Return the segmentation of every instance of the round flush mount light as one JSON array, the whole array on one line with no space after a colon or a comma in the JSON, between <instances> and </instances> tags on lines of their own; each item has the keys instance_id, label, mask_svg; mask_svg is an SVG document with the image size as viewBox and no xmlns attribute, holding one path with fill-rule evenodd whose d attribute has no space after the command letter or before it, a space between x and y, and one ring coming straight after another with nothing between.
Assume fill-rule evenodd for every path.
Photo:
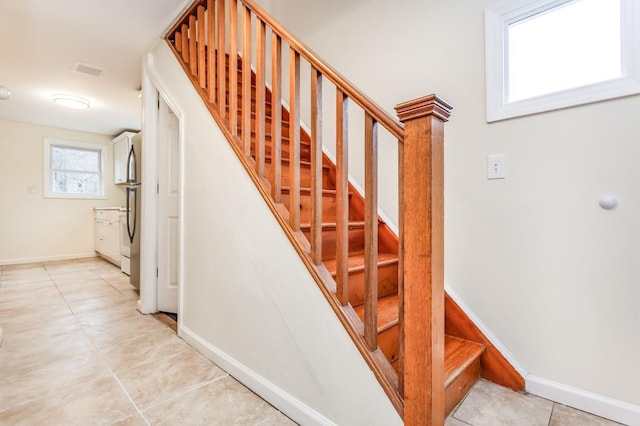
<instances>
[{"instance_id":1,"label":"round flush mount light","mask_svg":"<svg viewBox=\"0 0 640 426\"><path fill-rule=\"evenodd\" d=\"M9 99L11 94L9 88L5 86L1 85L0 86L0 100L7 100Z\"/></svg>"},{"instance_id":2,"label":"round flush mount light","mask_svg":"<svg viewBox=\"0 0 640 426\"><path fill-rule=\"evenodd\" d=\"M53 101L57 104L68 108L77 109L88 109L90 106L90 101L82 97L65 94L53 94Z\"/></svg>"}]
</instances>

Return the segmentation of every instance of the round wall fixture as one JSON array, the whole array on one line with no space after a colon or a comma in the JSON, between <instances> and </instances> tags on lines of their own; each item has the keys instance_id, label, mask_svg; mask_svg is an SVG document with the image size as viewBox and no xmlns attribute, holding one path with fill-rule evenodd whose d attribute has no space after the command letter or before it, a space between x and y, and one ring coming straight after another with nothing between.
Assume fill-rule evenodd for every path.
<instances>
[{"instance_id":1,"label":"round wall fixture","mask_svg":"<svg viewBox=\"0 0 640 426\"><path fill-rule=\"evenodd\" d=\"M1 85L0 86L0 100L7 100L9 99L11 94L9 88L5 86Z\"/></svg>"},{"instance_id":2,"label":"round wall fixture","mask_svg":"<svg viewBox=\"0 0 640 426\"><path fill-rule=\"evenodd\" d=\"M599 203L600 207L606 210L610 210L616 207L618 203L618 201L617 197L613 195L607 194L608 195L604 195L600 198Z\"/></svg>"},{"instance_id":3,"label":"round wall fixture","mask_svg":"<svg viewBox=\"0 0 640 426\"><path fill-rule=\"evenodd\" d=\"M90 106L90 101L84 98L77 96L65 94L53 94L53 101L57 104L68 108L77 109L88 109Z\"/></svg>"}]
</instances>

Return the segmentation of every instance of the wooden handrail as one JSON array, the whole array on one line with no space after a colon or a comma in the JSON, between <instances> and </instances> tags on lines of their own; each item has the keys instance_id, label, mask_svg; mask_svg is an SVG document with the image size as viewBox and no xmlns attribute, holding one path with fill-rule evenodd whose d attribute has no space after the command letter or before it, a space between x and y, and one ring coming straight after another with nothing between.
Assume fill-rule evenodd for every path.
<instances>
[{"instance_id":1,"label":"wooden handrail","mask_svg":"<svg viewBox=\"0 0 640 426\"><path fill-rule=\"evenodd\" d=\"M307 46L289 32L270 16L258 5L252 0L240 0L251 9L260 20L264 22L305 59L314 67L326 78L332 82L343 91L345 95L373 117L376 121L382 125L397 139L403 140L403 128L401 124L390 115L384 112L384 109L360 91L344 77L329 65Z\"/></svg>"},{"instance_id":2,"label":"wooden handrail","mask_svg":"<svg viewBox=\"0 0 640 426\"><path fill-rule=\"evenodd\" d=\"M272 18L252 0L197 0L169 31L166 37L176 56L284 230L396 408L407 424L438 424L444 421L444 361L443 124L449 117L451 105L432 95L395 106L400 123L372 101ZM379 269L390 263L388 251L379 252L378 181L378 129L384 129L398 141L399 220L398 255L399 342L397 372L378 346L378 334L387 331L394 323L378 324ZM350 264L351 197L353 189L349 182L349 126L351 105L359 106L364 118L363 139L364 154L365 198L354 211L364 222L364 267L364 289L360 301L362 318L351 305L350 275L354 270ZM335 270L333 278L323 263L323 196L335 196ZM329 189L324 187L323 119L335 120L336 161ZM301 85L301 64L310 67L310 136L301 129L301 97L308 94ZM332 82L336 90L335 117L323 117L323 81ZM287 46L288 82L282 82L283 42ZM310 168L311 176L303 186L300 181L304 143L305 167ZM288 87L289 111L282 108L282 93ZM306 197L308 211L302 211L302 194ZM288 155L283 154L283 140L287 140ZM311 232L309 239L304 235L303 228Z\"/></svg>"},{"instance_id":3,"label":"wooden handrail","mask_svg":"<svg viewBox=\"0 0 640 426\"><path fill-rule=\"evenodd\" d=\"M389 131L399 141L403 141L403 128L401 124L367 96L359 90L343 76L323 60L311 49L299 40L270 16L258 5L252 0L239 0L261 20L282 38L291 48L295 50L324 76L342 90L351 99L374 118L379 123ZM206 0L197 0L182 16L188 16L193 13L197 6L204 4ZM183 21L183 20L178 20L176 24L166 33L172 35Z\"/></svg>"}]
</instances>

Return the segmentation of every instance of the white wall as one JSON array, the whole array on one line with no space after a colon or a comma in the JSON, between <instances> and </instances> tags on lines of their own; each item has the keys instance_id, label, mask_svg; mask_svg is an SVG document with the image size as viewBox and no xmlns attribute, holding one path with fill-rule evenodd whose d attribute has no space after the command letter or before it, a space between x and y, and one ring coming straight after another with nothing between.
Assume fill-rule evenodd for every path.
<instances>
[{"instance_id":1,"label":"white wall","mask_svg":"<svg viewBox=\"0 0 640 426\"><path fill-rule=\"evenodd\" d=\"M112 184L113 176L111 136L46 127L11 121L0 120L0 265L33 261L51 260L95 255L93 247L93 207L98 206L121 206L125 201L124 191ZM43 198L43 140L44 136L54 138L108 145L108 157L105 162L105 177L108 199L100 200L83 200ZM38 194L28 193L27 185L37 186Z\"/></svg>"},{"instance_id":2,"label":"white wall","mask_svg":"<svg viewBox=\"0 0 640 426\"><path fill-rule=\"evenodd\" d=\"M446 280L532 375L640 406L638 355L640 351L640 273L637 256L640 251L640 95L489 124L485 122L484 33L483 9L495 0L408 0L397 2L382 0L353 1L259 0L265 9L368 95L391 113L395 104L435 92L454 105L453 115L446 127ZM503 181L486 181L487 154L506 153L508 177ZM615 210L606 211L597 206L600 195L614 193L621 202Z\"/></svg>"},{"instance_id":3,"label":"white wall","mask_svg":"<svg viewBox=\"0 0 640 426\"><path fill-rule=\"evenodd\" d=\"M183 141L183 266L181 335L295 420L304 424L392 425L401 423L400 418L329 306L221 132L216 125L173 55L164 42L160 42L147 57L147 70L154 83L181 117L181 130Z\"/></svg>"}]
</instances>

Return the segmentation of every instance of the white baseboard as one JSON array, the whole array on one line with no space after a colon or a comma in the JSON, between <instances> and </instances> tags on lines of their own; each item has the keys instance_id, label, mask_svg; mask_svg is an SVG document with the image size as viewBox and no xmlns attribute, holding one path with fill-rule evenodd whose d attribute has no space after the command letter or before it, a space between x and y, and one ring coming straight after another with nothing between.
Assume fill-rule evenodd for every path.
<instances>
[{"instance_id":1,"label":"white baseboard","mask_svg":"<svg viewBox=\"0 0 640 426\"><path fill-rule=\"evenodd\" d=\"M527 392L559 403L631 426L640 426L640 406L635 405L603 396L555 382L529 374L502 342L494 335L478 317L464 302L456 292L445 282L445 288L448 294L511 364L525 379Z\"/></svg>"},{"instance_id":2,"label":"white baseboard","mask_svg":"<svg viewBox=\"0 0 640 426\"><path fill-rule=\"evenodd\" d=\"M445 280L445 289L447 293L453 300L480 330L485 336L498 350L522 377L526 377L528 374L527 370L521 365L507 347L498 339L469 307L456 292L452 288Z\"/></svg>"},{"instance_id":3,"label":"white baseboard","mask_svg":"<svg viewBox=\"0 0 640 426\"><path fill-rule=\"evenodd\" d=\"M188 343L217 365L296 422L303 425L336 425L321 414L267 380L254 371L239 362L218 348L211 344L187 327L182 326L179 335Z\"/></svg>"},{"instance_id":4,"label":"white baseboard","mask_svg":"<svg viewBox=\"0 0 640 426\"><path fill-rule=\"evenodd\" d=\"M83 253L67 255L57 256L36 257L13 259L4 259L0 260L0 266L15 265L21 264L38 263L54 261L60 261L86 258L97 257L97 253L93 252Z\"/></svg>"},{"instance_id":5,"label":"white baseboard","mask_svg":"<svg viewBox=\"0 0 640 426\"><path fill-rule=\"evenodd\" d=\"M526 376L526 388L529 393L587 412L618 422L631 426L640 426L640 406L617 400L583 390L558 383L542 378L531 375Z\"/></svg>"}]
</instances>

